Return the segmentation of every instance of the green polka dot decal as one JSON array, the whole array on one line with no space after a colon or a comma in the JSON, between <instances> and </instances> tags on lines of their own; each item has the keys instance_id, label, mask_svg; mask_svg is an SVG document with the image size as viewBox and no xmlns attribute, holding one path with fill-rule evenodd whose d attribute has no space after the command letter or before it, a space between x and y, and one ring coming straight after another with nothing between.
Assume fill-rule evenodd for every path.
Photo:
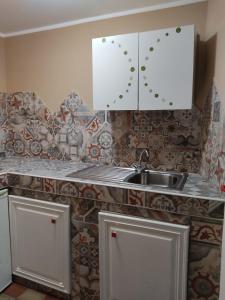
<instances>
[{"instance_id":1,"label":"green polka dot decal","mask_svg":"<svg viewBox=\"0 0 225 300\"><path fill-rule=\"evenodd\" d=\"M129 53L126 51L124 51L124 55L127 55Z\"/></svg>"},{"instance_id":2,"label":"green polka dot decal","mask_svg":"<svg viewBox=\"0 0 225 300\"><path fill-rule=\"evenodd\" d=\"M145 71L146 69L146 67L145 66L141 66L141 71Z\"/></svg>"},{"instance_id":3,"label":"green polka dot decal","mask_svg":"<svg viewBox=\"0 0 225 300\"><path fill-rule=\"evenodd\" d=\"M131 83L128 83L128 86L131 86Z\"/></svg>"},{"instance_id":4,"label":"green polka dot decal","mask_svg":"<svg viewBox=\"0 0 225 300\"><path fill-rule=\"evenodd\" d=\"M177 27L176 30L177 33L180 33L181 32L181 28L179 27Z\"/></svg>"},{"instance_id":5,"label":"green polka dot decal","mask_svg":"<svg viewBox=\"0 0 225 300\"><path fill-rule=\"evenodd\" d=\"M169 33L168 32L164 35L169 36Z\"/></svg>"},{"instance_id":6,"label":"green polka dot decal","mask_svg":"<svg viewBox=\"0 0 225 300\"><path fill-rule=\"evenodd\" d=\"M158 98L159 96L160 95L156 93L154 96L156 97L154 98Z\"/></svg>"},{"instance_id":7,"label":"green polka dot decal","mask_svg":"<svg viewBox=\"0 0 225 300\"><path fill-rule=\"evenodd\" d=\"M148 83L143 84L147 87L148 85Z\"/></svg>"},{"instance_id":8,"label":"green polka dot decal","mask_svg":"<svg viewBox=\"0 0 225 300\"><path fill-rule=\"evenodd\" d=\"M119 99L123 99L123 95L119 95Z\"/></svg>"},{"instance_id":9,"label":"green polka dot decal","mask_svg":"<svg viewBox=\"0 0 225 300\"><path fill-rule=\"evenodd\" d=\"M150 52L154 51L154 47L150 47L149 50Z\"/></svg>"},{"instance_id":10,"label":"green polka dot decal","mask_svg":"<svg viewBox=\"0 0 225 300\"><path fill-rule=\"evenodd\" d=\"M105 43L106 42L106 38L102 38L102 42Z\"/></svg>"},{"instance_id":11,"label":"green polka dot decal","mask_svg":"<svg viewBox=\"0 0 225 300\"><path fill-rule=\"evenodd\" d=\"M135 68L133 67L131 67L130 70L131 72L135 72Z\"/></svg>"}]
</instances>

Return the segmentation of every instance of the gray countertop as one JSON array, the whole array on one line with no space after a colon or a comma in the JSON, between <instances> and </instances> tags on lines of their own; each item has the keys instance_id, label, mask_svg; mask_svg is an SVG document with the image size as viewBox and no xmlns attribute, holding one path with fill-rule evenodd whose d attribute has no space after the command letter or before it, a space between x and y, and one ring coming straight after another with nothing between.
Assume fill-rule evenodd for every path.
<instances>
[{"instance_id":1,"label":"gray countertop","mask_svg":"<svg viewBox=\"0 0 225 300\"><path fill-rule=\"evenodd\" d=\"M199 175L197 174L190 173L186 183L182 191L173 190L164 188L154 187L134 184L121 181L110 180L84 179L67 177L68 174L84 169L87 167L92 166L92 164L83 163L67 161L62 161L32 158L26 158L13 157L9 158L0 158L0 176L8 173L13 174L53 179L74 182L78 182L99 185L122 188L164 194L198 198L210 200L225 201L225 193L220 193L217 188L212 186Z\"/></svg>"}]
</instances>

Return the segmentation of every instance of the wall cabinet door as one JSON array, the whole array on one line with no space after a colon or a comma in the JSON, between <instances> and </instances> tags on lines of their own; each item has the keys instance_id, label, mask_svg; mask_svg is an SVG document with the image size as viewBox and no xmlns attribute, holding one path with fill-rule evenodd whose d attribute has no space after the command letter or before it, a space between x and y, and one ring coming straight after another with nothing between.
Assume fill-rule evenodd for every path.
<instances>
[{"instance_id":1,"label":"wall cabinet door","mask_svg":"<svg viewBox=\"0 0 225 300\"><path fill-rule=\"evenodd\" d=\"M66 293L70 292L70 266L69 261L70 257L69 244L70 233L69 226L69 206L52 203L15 196L9 196L10 220L12 255L12 264L13 274L26 278Z\"/></svg>"},{"instance_id":2,"label":"wall cabinet door","mask_svg":"<svg viewBox=\"0 0 225 300\"><path fill-rule=\"evenodd\" d=\"M145 32L139 34L139 110L156 110L191 109L192 105L193 89L194 46L194 26L186 26L182 27Z\"/></svg>"},{"instance_id":3,"label":"wall cabinet door","mask_svg":"<svg viewBox=\"0 0 225 300\"><path fill-rule=\"evenodd\" d=\"M189 227L167 223L103 212L99 214L100 224L100 269L101 291L101 300L147 300L151 299L158 300L186 300L187 271L188 239Z\"/></svg>"},{"instance_id":4,"label":"wall cabinet door","mask_svg":"<svg viewBox=\"0 0 225 300\"><path fill-rule=\"evenodd\" d=\"M93 74L93 104L95 110L133 110L137 109L138 89L138 33L130 34L94 39L92 43Z\"/></svg>"}]
</instances>

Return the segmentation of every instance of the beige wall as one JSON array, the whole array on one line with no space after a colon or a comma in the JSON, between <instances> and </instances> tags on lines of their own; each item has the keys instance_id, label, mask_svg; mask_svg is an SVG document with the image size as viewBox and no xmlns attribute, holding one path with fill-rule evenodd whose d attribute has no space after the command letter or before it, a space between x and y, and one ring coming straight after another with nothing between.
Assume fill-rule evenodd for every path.
<instances>
[{"instance_id":1,"label":"beige wall","mask_svg":"<svg viewBox=\"0 0 225 300\"><path fill-rule=\"evenodd\" d=\"M2 38L0 38L0 92L5 92L6 90L6 76L5 59L5 40Z\"/></svg>"},{"instance_id":2,"label":"beige wall","mask_svg":"<svg viewBox=\"0 0 225 300\"><path fill-rule=\"evenodd\" d=\"M209 0L208 4L208 8L206 28L206 39L210 39L214 38L216 42L215 49L215 69L214 80L219 92L221 99L225 106L225 0Z\"/></svg>"},{"instance_id":3,"label":"beige wall","mask_svg":"<svg viewBox=\"0 0 225 300\"><path fill-rule=\"evenodd\" d=\"M92 101L91 46L91 39L95 37L152 30L160 28L180 25L195 24L198 32L204 37L207 7L207 3L197 3L199 4L190 5L169 9L133 15L78 25L71 27L16 37L6 39L7 77L8 90L11 92L16 91L35 91L43 98L51 110L55 111L64 98L70 91L74 90L87 102L91 105Z\"/></svg>"}]
</instances>

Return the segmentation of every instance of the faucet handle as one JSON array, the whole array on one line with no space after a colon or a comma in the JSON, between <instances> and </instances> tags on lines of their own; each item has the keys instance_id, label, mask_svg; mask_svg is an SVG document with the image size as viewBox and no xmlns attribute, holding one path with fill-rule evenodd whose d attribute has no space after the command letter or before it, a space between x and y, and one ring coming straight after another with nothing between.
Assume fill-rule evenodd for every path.
<instances>
[{"instance_id":1,"label":"faucet handle","mask_svg":"<svg viewBox=\"0 0 225 300\"><path fill-rule=\"evenodd\" d=\"M136 163L132 164L131 168L132 167L136 170L134 171L139 171L137 170L141 167Z\"/></svg>"}]
</instances>

